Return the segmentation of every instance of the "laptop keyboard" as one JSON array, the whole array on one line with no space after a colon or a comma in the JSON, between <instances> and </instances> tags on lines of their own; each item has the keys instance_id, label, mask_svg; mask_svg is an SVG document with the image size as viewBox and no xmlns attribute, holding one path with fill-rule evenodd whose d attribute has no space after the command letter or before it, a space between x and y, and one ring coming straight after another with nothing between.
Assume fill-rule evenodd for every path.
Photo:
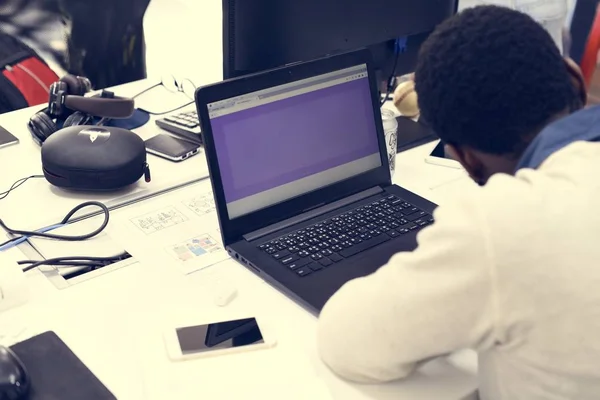
<instances>
[{"instance_id":1,"label":"laptop keyboard","mask_svg":"<svg viewBox=\"0 0 600 400\"><path fill-rule=\"evenodd\" d=\"M281 263L286 268L302 277L310 275L345 259L351 257L394 238L419 229L434 222L432 215L393 195L384 198L336 216L262 244L258 247Z\"/></svg>"}]
</instances>

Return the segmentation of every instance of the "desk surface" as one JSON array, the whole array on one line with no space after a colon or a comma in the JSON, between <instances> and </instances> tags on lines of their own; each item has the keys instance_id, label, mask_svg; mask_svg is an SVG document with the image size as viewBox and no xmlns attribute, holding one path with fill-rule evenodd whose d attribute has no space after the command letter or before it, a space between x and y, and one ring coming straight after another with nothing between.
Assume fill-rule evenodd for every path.
<instances>
[{"instance_id":1,"label":"desk surface","mask_svg":"<svg viewBox=\"0 0 600 400\"><path fill-rule=\"evenodd\" d=\"M471 360L472 354L468 351L451 363L446 359L433 362L405 381L379 386L354 385L337 378L320 362L315 345L316 318L232 260L226 261L187 276L160 262L138 262L59 291L39 270L30 271L27 275L31 298L27 304L0 314L0 341L7 343L21 340L46 330L54 330L119 399L209 398L214 399L280 398L293 399L463 399L471 396L477 384L473 373L454 366ZM193 320L195 316L220 320L241 315L263 317L279 342L274 349L179 363L168 362L162 341L162 331L177 319ZM142 182L123 194L99 196L78 196L51 189L43 179L27 183L1 202L0 215L9 225L20 227L24 224L47 223L52 216L61 216L74 205L91 197L110 203L124 202L128 196L139 197L179 184L192 181L207 174L204 156L197 156L178 165L152 157L150 161L154 182L146 188ZM394 182L438 203L442 203L452 192L468 190L471 186L463 171L426 164L423 160L435 145L432 143L398 154ZM0 151L1 187L6 187L18 178L39 172L39 150L29 138L25 125L32 109L0 116L0 124L20 137L21 144ZM238 289L237 298L227 307L216 307L214 300L218 284L225 280ZM150 123L138 131L143 138L155 134L157 129ZM138 92L140 82L122 88L118 95ZM15 258L24 258L17 249L11 249ZM143 202L126 207L140 207Z\"/></svg>"}]
</instances>

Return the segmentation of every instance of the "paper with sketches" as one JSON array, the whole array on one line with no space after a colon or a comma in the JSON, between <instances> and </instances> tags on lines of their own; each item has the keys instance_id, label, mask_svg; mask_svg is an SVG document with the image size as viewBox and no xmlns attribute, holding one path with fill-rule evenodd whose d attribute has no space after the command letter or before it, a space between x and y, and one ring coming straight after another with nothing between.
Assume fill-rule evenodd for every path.
<instances>
[{"instance_id":1,"label":"paper with sketches","mask_svg":"<svg viewBox=\"0 0 600 400\"><path fill-rule=\"evenodd\" d=\"M130 221L145 234L150 234L169 228L176 226L189 220L186 216L173 206L170 206L165 208L132 218Z\"/></svg>"},{"instance_id":2,"label":"paper with sketches","mask_svg":"<svg viewBox=\"0 0 600 400\"><path fill-rule=\"evenodd\" d=\"M211 213L215 211L215 206L214 199L212 193L208 193L191 198L183 201L182 203L197 215L202 216Z\"/></svg>"},{"instance_id":3,"label":"paper with sketches","mask_svg":"<svg viewBox=\"0 0 600 400\"><path fill-rule=\"evenodd\" d=\"M205 181L147 200L133 207L128 207L117 211L111 222L111 233L139 262L159 263L166 266L179 269L182 273L187 274L206 268L222 261L229 257L223 247L211 192L210 182Z\"/></svg>"}]
</instances>

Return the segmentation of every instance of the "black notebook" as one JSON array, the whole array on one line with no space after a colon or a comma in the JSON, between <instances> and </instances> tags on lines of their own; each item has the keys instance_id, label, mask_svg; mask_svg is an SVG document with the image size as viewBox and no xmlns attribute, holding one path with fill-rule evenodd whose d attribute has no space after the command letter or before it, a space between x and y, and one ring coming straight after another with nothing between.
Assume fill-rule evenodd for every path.
<instances>
[{"instance_id":1,"label":"black notebook","mask_svg":"<svg viewBox=\"0 0 600 400\"><path fill-rule=\"evenodd\" d=\"M25 366L31 381L31 391L28 400L116 400L114 396L53 331L49 331L16 344L10 347L21 360Z\"/></svg>"}]
</instances>

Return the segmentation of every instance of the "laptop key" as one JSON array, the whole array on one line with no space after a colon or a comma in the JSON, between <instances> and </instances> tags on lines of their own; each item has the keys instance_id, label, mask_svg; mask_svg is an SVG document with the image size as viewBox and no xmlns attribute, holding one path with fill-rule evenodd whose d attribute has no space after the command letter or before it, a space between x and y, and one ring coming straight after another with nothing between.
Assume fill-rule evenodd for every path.
<instances>
[{"instance_id":1,"label":"laptop key","mask_svg":"<svg viewBox=\"0 0 600 400\"><path fill-rule=\"evenodd\" d=\"M297 274L302 277L306 276L312 273L313 271L309 266L305 266L300 268L295 271L296 273Z\"/></svg>"},{"instance_id":2,"label":"laptop key","mask_svg":"<svg viewBox=\"0 0 600 400\"><path fill-rule=\"evenodd\" d=\"M291 253L296 253L301 250L298 247L294 246L290 247L286 250L289 251Z\"/></svg>"},{"instance_id":3,"label":"laptop key","mask_svg":"<svg viewBox=\"0 0 600 400\"><path fill-rule=\"evenodd\" d=\"M426 212L422 211L418 211L405 217L406 220L410 221L414 221L428 216Z\"/></svg>"},{"instance_id":4,"label":"laptop key","mask_svg":"<svg viewBox=\"0 0 600 400\"><path fill-rule=\"evenodd\" d=\"M328 256L328 260L329 259L334 262L338 262L343 260L344 258L338 254L336 253L332 253L332 254Z\"/></svg>"},{"instance_id":5,"label":"laptop key","mask_svg":"<svg viewBox=\"0 0 600 400\"><path fill-rule=\"evenodd\" d=\"M303 258L301 259L296 261L292 263L287 265L288 268L294 271L311 263L312 262L310 258Z\"/></svg>"},{"instance_id":6,"label":"laptop key","mask_svg":"<svg viewBox=\"0 0 600 400\"><path fill-rule=\"evenodd\" d=\"M315 253L319 252L321 250L320 248L316 246L313 246L309 248L308 247L307 251L312 254Z\"/></svg>"},{"instance_id":7,"label":"laptop key","mask_svg":"<svg viewBox=\"0 0 600 400\"><path fill-rule=\"evenodd\" d=\"M297 253L298 256L304 258L304 257L308 257L310 254L309 252L305 250L302 250Z\"/></svg>"},{"instance_id":8,"label":"laptop key","mask_svg":"<svg viewBox=\"0 0 600 400\"><path fill-rule=\"evenodd\" d=\"M417 208L411 206L404 209L403 212L405 215L409 215L416 212L421 211Z\"/></svg>"},{"instance_id":9,"label":"laptop key","mask_svg":"<svg viewBox=\"0 0 600 400\"><path fill-rule=\"evenodd\" d=\"M324 256L329 256L334 253L329 249L325 249L321 251L321 254Z\"/></svg>"},{"instance_id":10,"label":"laptop key","mask_svg":"<svg viewBox=\"0 0 600 400\"><path fill-rule=\"evenodd\" d=\"M363 233L365 234L361 234L359 237L364 241L370 240L372 237L373 236L369 233Z\"/></svg>"},{"instance_id":11,"label":"laptop key","mask_svg":"<svg viewBox=\"0 0 600 400\"><path fill-rule=\"evenodd\" d=\"M316 261L321 260L323 257L324 256L319 253L317 253L313 254L310 258L311 258Z\"/></svg>"},{"instance_id":12,"label":"laptop key","mask_svg":"<svg viewBox=\"0 0 600 400\"><path fill-rule=\"evenodd\" d=\"M309 268L313 271L318 271L324 268L324 266L317 262L313 262L307 266Z\"/></svg>"},{"instance_id":13,"label":"laptop key","mask_svg":"<svg viewBox=\"0 0 600 400\"><path fill-rule=\"evenodd\" d=\"M374 238L368 239L370 240L365 240L361 243L350 248L345 249L339 252L341 256L346 257L344 258L350 257L371 248L390 240L390 237L386 235L381 235Z\"/></svg>"},{"instance_id":14,"label":"laptop key","mask_svg":"<svg viewBox=\"0 0 600 400\"><path fill-rule=\"evenodd\" d=\"M397 231L393 229L390 230L386 232L387 234L388 235L393 238L400 236L400 233Z\"/></svg>"},{"instance_id":15,"label":"laptop key","mask_svg":"<svg viewBox=\"0 0 600 400\"><path fill-rule=\"evenodd\" d=\"M286 250L281 250L283 251L279 251L273 254L272 253L272 257L278 260L290 255L291 254L290 252Z\"/></svg>"},{"instance_id":16,"label":"laptop key","mask_svg":"<svg viewBox=\"0 0 600 400\"><path fill-rule=\"evenodd\" d=\"M330 251L337 252L341 252L339 251L343 250L343 246L342 248L341 246L336 244L337 245L333 245L330 249L332 250Z\"/></svg>"},{"instance_id":17,"label":"laptop key","mask_svg":"<svg viewBox=\"0 0 600 400\"><path fill-rule=\"evenodd\" d=\"M334 262L327 258L322 258L319 262L322 266L326 267L332 265L333 263Z\"/></svg>"},{"instance_id":18,"label":"laptop key","mask_svg":"<svg viewBox=\"0 0 600 400\"><path fill-rule=\"evenodd\" d=\"M400 232L398 233L402 234L406 234L410 232L411 231L405 228L398 231Z\"/></svg>"},{"instance_id":19,"label":"laptop key","mask_svg":"<svg viewBox=\"0 0 600 400\"><path fill-rule=\"evenodd\" d=\"M277 252L277 249L273 247L268 247L265 251L266 253L271 254L272 254Z\"/></svg>"},{"instance_id":20,"label":"laptop key","mask_svg":"<svg viewBox=\"0 0 600 400\"><path fill-rule=\"evenodd\" d=\"M297 255L292 254L290 255L285 257L280 260L282 264L286 265L296 261L301 258Z\"/></svg>"}]
</instances>

